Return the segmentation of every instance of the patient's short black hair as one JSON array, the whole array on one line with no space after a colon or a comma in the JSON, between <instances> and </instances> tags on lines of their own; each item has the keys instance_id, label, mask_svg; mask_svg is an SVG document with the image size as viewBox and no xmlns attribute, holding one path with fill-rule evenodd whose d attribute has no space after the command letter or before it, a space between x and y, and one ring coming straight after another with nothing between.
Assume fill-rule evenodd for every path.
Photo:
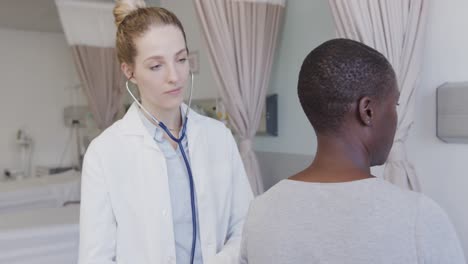
<instances>
[{"instance_id":1,"label":"patient's short black hair","mask_svg":"<svg viewBox=\"0 0 468 264\"><path fill-rule=\"evenodd\" d=\"M298 89L299 100L305 113L316 132L333 132L340 129L345 115L350 109L350 105L365 96L373 97L379 99L386 95L397 85L394 70L386 58L379 52L361 43L348 39L334 39L323 43L308 54L303 63L299 74Z\"/></svg>"}]
</instances>

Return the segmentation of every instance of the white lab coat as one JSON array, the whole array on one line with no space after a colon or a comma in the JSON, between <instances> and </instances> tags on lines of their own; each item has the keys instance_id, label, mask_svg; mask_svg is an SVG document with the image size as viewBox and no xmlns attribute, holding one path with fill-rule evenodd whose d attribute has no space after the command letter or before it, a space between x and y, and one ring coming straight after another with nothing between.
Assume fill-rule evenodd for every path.
<instances>
[{"instance_id":1,"label":"white lab coat","mask_svg":"<svg viewBox=\"0 0 468 264\"><path fill-rule=\"evenodd\" d=\"M172 214L165 157L143 124L138 114L138 107L134 104L123 118L106 130L90 144L85 157L83 169L80 226L80 241L79 264L149 264L176 263ZM204 263L221 263L225 264L238 263L238 258L242 228L249 204L253 197L236 144L231 133L222 123L190 111L188 118L187 131L189 153L194 180L198 210L201 247Z\"/></svg>"}]
</instances>

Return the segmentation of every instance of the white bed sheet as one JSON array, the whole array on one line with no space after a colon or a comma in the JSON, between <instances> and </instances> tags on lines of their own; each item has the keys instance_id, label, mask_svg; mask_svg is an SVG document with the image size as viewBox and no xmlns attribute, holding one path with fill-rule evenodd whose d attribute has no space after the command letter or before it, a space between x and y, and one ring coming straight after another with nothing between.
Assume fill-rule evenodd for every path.
<instances>
[{"instance_id":1,"label":"white bed sheet","mask_svg":"<svg viewBox=\"0 0 468 264\"><path fill-rule=\"evenodd\" d=\"M3 182L0 183L0 214L21 210L39 208L55 208L63 206L64 203L68 201L80 201L80 173L72 170L70 171L59 174L45 176L38 178L30 178L22 180Z\"/></svg>"},{"instance_id":2,"label":"white bed sheet","mask_svg":"<svg viewBox=\"0 0 468 264\"><path fill-rule=\"evenodd\" d=\"M17 264L76 264L78 259L79 223L79 205L71 205L60 208L51 208L28 210L18 212L8 213L0 215L0 263Z\"/></svg>"}]
</instances>

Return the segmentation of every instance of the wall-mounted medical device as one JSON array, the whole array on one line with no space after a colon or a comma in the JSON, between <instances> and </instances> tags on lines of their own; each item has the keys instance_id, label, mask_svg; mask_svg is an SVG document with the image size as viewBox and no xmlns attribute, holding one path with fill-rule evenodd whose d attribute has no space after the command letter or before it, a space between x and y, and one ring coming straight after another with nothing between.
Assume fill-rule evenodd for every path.
<instances>
[{"instance_id":1,"label":"wall-mounted medical device","mask_svg":"<svg viewBox=\"0 0 468 264\"><path fill-rule=\"evenodd\" d=\"M459 82L455 83L445 83L437 88L437 137L443 141L449 143L468 143L468 82Z\"/></svg>"}]
</instances>

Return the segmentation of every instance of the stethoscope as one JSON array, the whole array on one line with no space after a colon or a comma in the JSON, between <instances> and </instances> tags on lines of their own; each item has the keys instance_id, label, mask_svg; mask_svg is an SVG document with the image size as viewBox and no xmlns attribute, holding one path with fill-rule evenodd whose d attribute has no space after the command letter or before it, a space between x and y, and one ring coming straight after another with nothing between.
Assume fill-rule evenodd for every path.
<instances>
[{"instance_id":1,"label":"stethoscope","mask_svg":"<svg viewBox=\"0 0 468 264\"><path fill-rule=\"evenodd\" d=\"M195 194L193 178L191 167L185 152L182 141L186 135L186 131L188 118L188 114L190 110L194 81L193 83L194 78L193 73L189 73L191 74L191 85L188 106L186 110L185 117L183 121L182 132L180 138L176 138L170 131L164 123L160 121L156 118L148 111L143 106L132 93L129 87L129 80L126 81L126 88L128 92L135 102L156 124L160 126L173 141L177 143L182 155L185 164L188 172L190 189L191 202L192 224L192 232L193 236L192 239L191 260L190 264L193 264L196 244L197 227L197 223L195 203Z\"/></svg>"}]
</instances>

